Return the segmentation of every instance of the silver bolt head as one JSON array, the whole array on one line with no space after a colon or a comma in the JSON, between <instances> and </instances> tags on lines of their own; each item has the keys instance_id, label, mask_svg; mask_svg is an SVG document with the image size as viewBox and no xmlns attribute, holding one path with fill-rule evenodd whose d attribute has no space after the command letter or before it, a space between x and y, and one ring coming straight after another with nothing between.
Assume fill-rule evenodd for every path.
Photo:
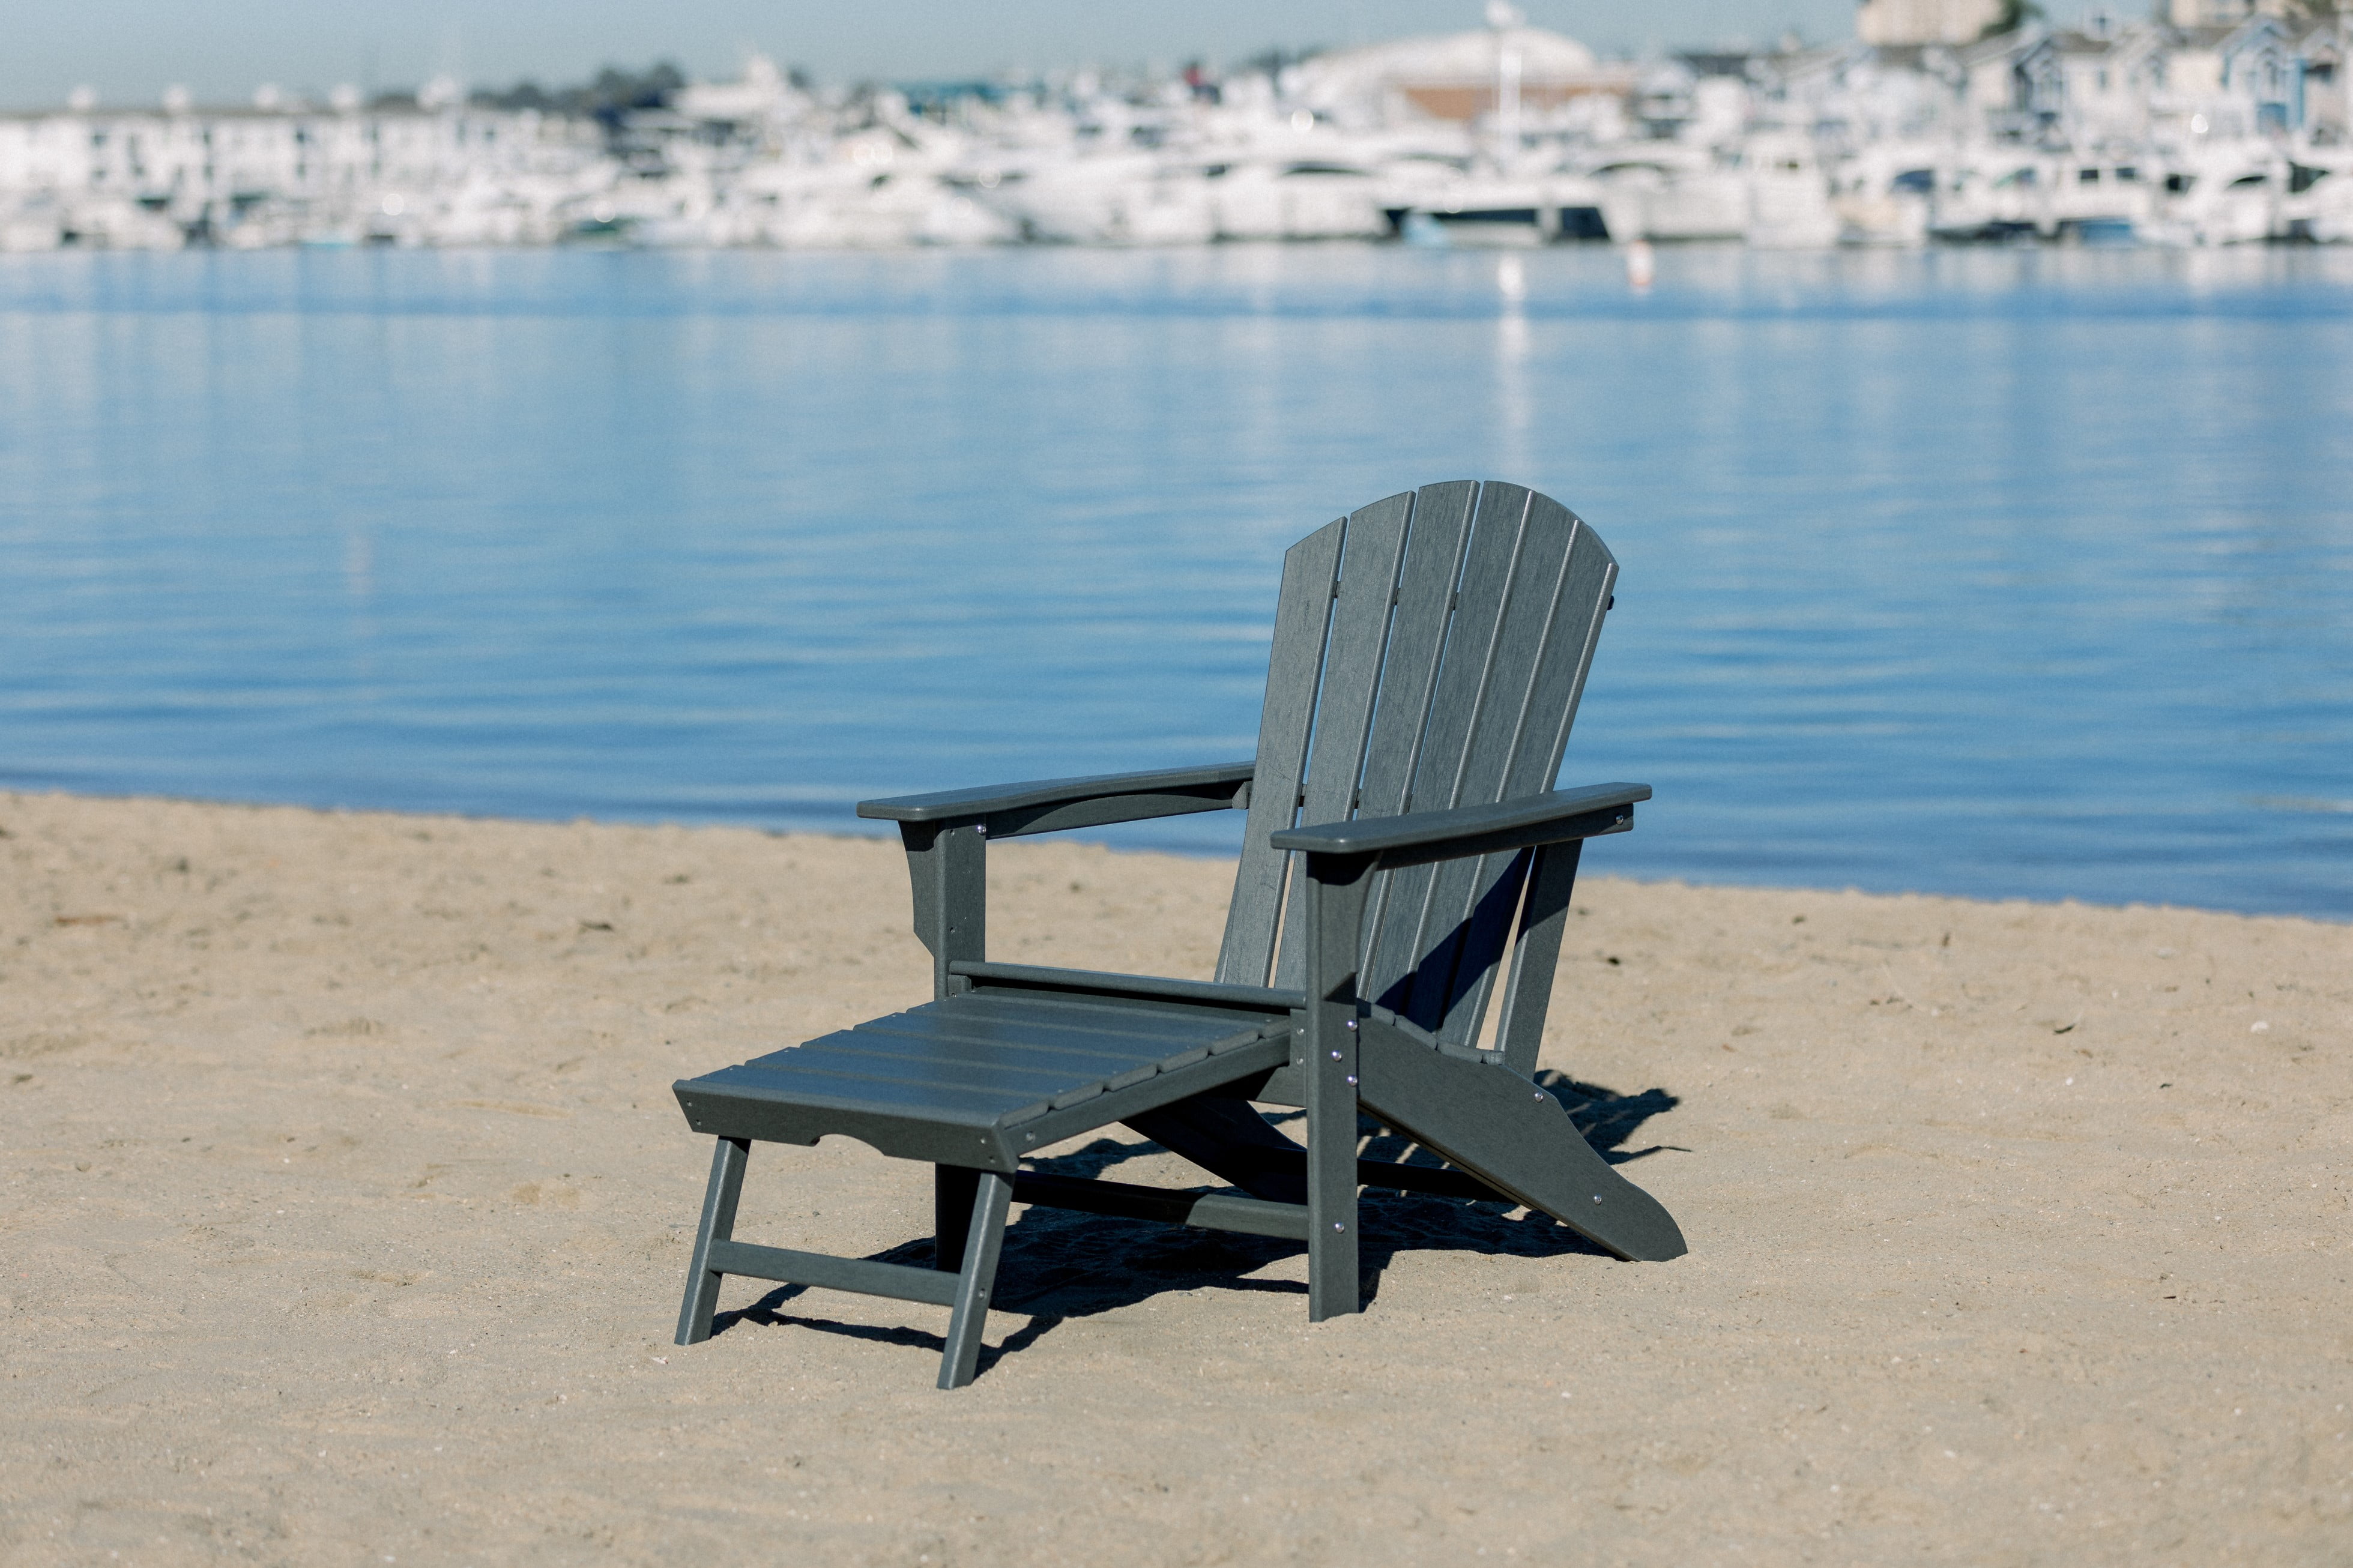
<instances>
[{"instance_id":1,"label":"silver bolt head","mask_svg":"<svg viewBox=\"0 0 2353 1568\"><path fill-rule=\"evenodd\" d=\"M1336 1232L1345 1232L1346 1227L1343 1222L1335 1222L1332 1228Z\"/></svg>"},{"instance_id":2,"label":"silver bolt head","mask_svg":"<svg viewBox=\"0 0 2353 1568\"><path fill-rule=\"evenodd\" d=\"M1355 1075L1347 1075L1345 1081L1349 1085L1353 1086L1358 1084L1358 1078Z\"/></svg>"},{"instance_id":3,"label":"silver bolt head","mask_svg":"<svg viewBox=\"0 0 2353 1568\"><path fill-rule=\"evenodd\" d=\"M1335 1049L1330 1052L1331 1058L1335 1060L1339 1060L1343 1058L1343 1054L1339 1049Z\"/></svg>"},{"instance_id":4,"label":"silver bolt head","mask_svg":"<svg viewBox=\"0 0 2353 1568\"><path fill-rule=\"evenodd\" d=\"M1594 1194L1592 1200L1595 1205L1600 1205L1603 1201L1601 1194Z\"/></svg>"}]
</instances>

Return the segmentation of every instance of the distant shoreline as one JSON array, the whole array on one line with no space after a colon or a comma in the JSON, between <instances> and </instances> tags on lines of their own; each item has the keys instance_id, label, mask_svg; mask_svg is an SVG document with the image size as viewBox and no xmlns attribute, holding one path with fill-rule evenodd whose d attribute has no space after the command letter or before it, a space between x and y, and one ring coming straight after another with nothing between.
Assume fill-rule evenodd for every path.
<instances>
[{"instance_id":1,"label":"distant shoreline","mask_svg":"<svg viewBox=\"0 0 2353 1568\"><path fill-rule=\"evenodd\" d=\"M93 807L219 813L255 818L277 814L391 828L444 826L454 830L564 830L627 833L743 835L770 840L898 847L890 827L849 816L839 830L807 826L771 827L737 822L600 817L586 815L531 816L443 810L311 805L299 802L225 799L134 793L119 795L0 788L0 828L5 828L10 810L85 805ZM2119 915L2185 915L2245 921L2287 921L2326 930L2353 929L2353 914L2339 921L2307 914L2240 910L2154 901L2111 903L2073 898L1984 897L1922 889L1879 890L1861 888L1628 876L1604 870L1586 872L1579 886L1600 882L1629 887L1874 900L1945 902L1985 908L2086 911ZM1142 860L1165 859L1189 866L1231 866L1234 856L1215 850L1106 841L1101 830L1001 840L991 847L999 857L1058 844L1084 854L1104 854Z\"/></svg>"}]
</instances>

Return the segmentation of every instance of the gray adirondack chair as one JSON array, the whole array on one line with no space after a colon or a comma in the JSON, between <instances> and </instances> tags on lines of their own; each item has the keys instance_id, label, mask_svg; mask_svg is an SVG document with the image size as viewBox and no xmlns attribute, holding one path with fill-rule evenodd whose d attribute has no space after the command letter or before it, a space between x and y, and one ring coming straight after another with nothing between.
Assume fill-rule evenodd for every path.
<instances>
[{"instance_id":1,"label":"gray adirondack chair","mask_svg":"<svg viewBox=\"0 0 2353 1568\"><path fill-rule=\"evenodd\" d=\"M1359 1186L1508 1201L1541 1211L1622 1259L1669 1259L1685 1249L1674 1220L1597 1154L1533 1072L1583 839L1629 829L1644 784L1553 788L1618 567L1601 540L1557 502L1512 484L1453 482L1388 498L1316 531L1286 553L1256 759L1195 768L1060 780L866 802L859 815L898 822L912 871L915 929L934 959L928 1003L674 1086L690 1127L718 1141L676 1336L681 1345L708 1339L727 1274L861 1292L952 1308L939 1386L973 1379L1009 1204L1040 1205L1290 1238L1306 1244L1311 1321L1359 1310ZM1231 807L1246 809L1246 839L1214 981L1133 976L991 962L986 955L984 853L990 839ZM935 1166L934 1268L806 1253L734 1240L737 1203L753 1140L807 1144L830 1133ZM1129 1125L1239 1190L1187 1192L1024 1171L1024 1156L1114 1122ZM1436 1167L1359 1159L1359 1109L1450 1162ZM1304 1107L1303 1150L1253 1106ZM1504 1010L1490 1037L1481 1028L1498 986Z\"/></svg>"}]
</instances>

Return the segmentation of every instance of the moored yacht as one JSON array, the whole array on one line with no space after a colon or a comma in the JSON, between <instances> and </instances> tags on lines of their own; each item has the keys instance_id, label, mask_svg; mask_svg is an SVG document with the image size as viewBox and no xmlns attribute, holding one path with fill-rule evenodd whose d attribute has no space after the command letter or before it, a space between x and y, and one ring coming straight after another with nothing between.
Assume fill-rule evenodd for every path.
<instances>
[{"instance_id":1,"label":"moored yacht","mask_svg":"<svg viewBox=\"0 0 2353 1568\"><path fill-rule=\"evenodd\" d=\"M992 184L985 177L972 187L976 198L1010 219L1023 239L1053 243L1123 245L1205 244L1218 235L1207 164L1147 151L1120 152L1037 159L1025 167L998 170Z\"/></svg>"},{"instance_id":2,"label":"moored yacht","mask_svg":"<svg viewBox=\"0 0 2353 1568\"><path fill-rule=\"evenodd\" d=\"M1215 237L1223 240L1314 240L1377 237L1388 231L1380 181L1370 169L1331 157L1251 158L1207 164L1204 169Z\"/></svg>"},{"instance_id":3,"label":"moored yacht","mask_svg":"<svg viewBox=\"0 0 2353 1568\"><path fill-rule=\"evenodd\" d=\"M1748 201L1747 222L1743 235L1751 246L1778 248L1814 248L1835 245L1841 237L1842 223L1831 202L1827 176L1817 158L1811 136L1779 130L1757 133L1744 146L1741 161Z\"/></svg>"},{"instance_id":4,"label":"moored yacht","mask_svg":"<svg viewBox=\"0 0 2353 1568\"><path fill-rule=\"evenodd\" d=\"M1751 197L1740 169L1724 164L1711 151L1678 142L1630 142L1609 150L1590 171L1596 202L1609 238L1622 242L1641 239L1671 242L1745 238L1751 218Z\"/></svg>"},{"instance_id":5,"label":"moored yacht","mask_svg":"<svg viewBox=\"0 0 2353 1568\"><path fill-rule=\"evenodd\" d=\"M1528 246L1561 241L1601 240L1615 237L1603 215L1601 188L1589 177L1568 172L1508 174L1491 170L1461 172L1445 178L1417 170L1401 178L1393 175L1382 201L1390 233L1437 237L1451 243L1495 246Z\"/></svg>"}]
</instances>

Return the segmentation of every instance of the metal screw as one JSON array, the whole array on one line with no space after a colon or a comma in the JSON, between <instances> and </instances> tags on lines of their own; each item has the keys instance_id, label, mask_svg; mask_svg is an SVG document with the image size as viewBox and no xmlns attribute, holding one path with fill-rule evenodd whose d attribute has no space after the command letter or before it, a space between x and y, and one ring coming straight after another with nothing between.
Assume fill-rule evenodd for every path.
<instances>
[{"instance_id":1,"label":"metal screw","mask_svg":"<svg viewBox=\"0 0 2353 1568\"><path fill-rule=\"evenodd\" d=\"M1357 1084L1359 1079L1355 1075L1347 1075L1345 1080L1347 1084L1353 1086Z\"/></svg>"},{"instance_id":2,"label":"metal screw","mask_svg":"<svg viewBox=\"0 0 2353 1568\"><path fill-rule=\"evenodd\" d=\"M1543 1091L1539 1090L1535 1092L1533 1098L1539 1101L1543 1100L1546 1097Z\"/></svg>"},{"instance_id":3,"label":"metal screw","mask_svg":"<svg viewBox=\"0 0 2353 1568\"><path fill-rule=\"evenodd\" d=\"M1356 1020L1352 1019L1345 1022L1345 1028L1351 1031L1356 1030L1358 1026Z\"/></svg>"},{"instance_id":4,"label":"metal screw","mask_svg":"<svg viewBox=\"0 0 2353 1568\"><path fill-rule=\"evenodd\" d=\"M1345 1232L1345 1226L1344 1223L1338 1222L1335 1222L1333 1227L1335 1232Z\"/></svg>"},{"instance_id":5,"label":"metal screw","mask_svg":"<svg viewBox=\"0 0 2353 1568\"><path fill-rule=\"evenodd\" d=\"M1594 1194L1592 1201L1597 1205L1601 1204L1603 1200L1601 1194Z\"/></svg>"},{"instance_id":6,"label":"metal screw","mask_svg":"<svg viewBox=\"0 0 2353 1568\"><path fill-rule=\"evenodd\" d=\"M1343 1054L1339 1049L1335 1049L1330 1052L1331 1058L1335 1060L1339 1060L1343 1058Z\"/></svg>"}]
</instances>

